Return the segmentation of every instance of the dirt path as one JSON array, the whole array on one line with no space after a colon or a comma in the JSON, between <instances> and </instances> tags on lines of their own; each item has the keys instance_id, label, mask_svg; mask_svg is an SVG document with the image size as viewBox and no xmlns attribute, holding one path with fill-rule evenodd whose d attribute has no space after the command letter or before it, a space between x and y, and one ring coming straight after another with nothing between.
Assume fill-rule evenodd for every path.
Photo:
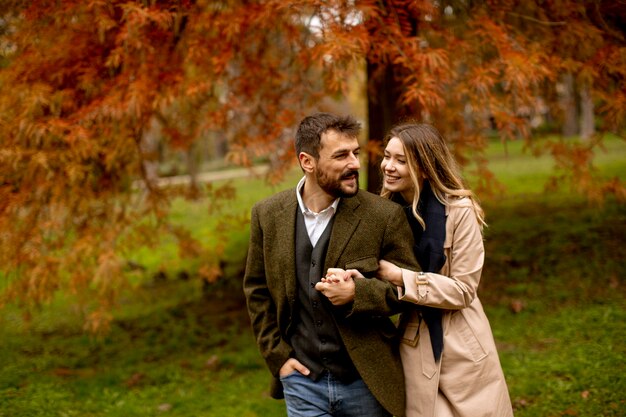
<instances>
[{"instance_id":1,"label":"dirt path","mask_svg":"<svg viewBox=\"0 0 626 417\"><path fill-rule=\"evenodd\" d=\"M250 168L236 168L224 170L200 173L197 178L199 183L207 183L215 181L225 180L238 178L257 177L264 175L269 170L269 165L261 165ZM158 179L157 184L160 187L176 186L189 184L190 180L190 175L181 175L179 176L163 177Z\"/></svg>"}]
</instances>

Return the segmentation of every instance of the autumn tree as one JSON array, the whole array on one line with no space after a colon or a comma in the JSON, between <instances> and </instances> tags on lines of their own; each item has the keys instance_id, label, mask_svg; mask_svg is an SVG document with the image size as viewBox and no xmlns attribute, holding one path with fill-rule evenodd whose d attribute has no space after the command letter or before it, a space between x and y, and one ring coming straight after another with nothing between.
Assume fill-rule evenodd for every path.
<instances>
[{"instance_id":1,"label":"autumn tree","mask_svg":"<svg viewBox=\"0 0 626 417\"><path fill-rule=\"evenodd\" d=\"M589 0L580 2L572 1L521 2L519 6L508 12L509 20L517 32L523 33L526 38L540 46L551 56L550 69L557 76L545 82L537 95L545 101L550 116L560 128L563 138L579 135L583 142L556 140L548 141L538 144L528 141L529 145L537 151L546 150L552 154L560 175L553 177L553 185L562 180L568 180L592 200L601 200L607 192L623 196L623 186L618 179L600 180L594 176L593 159L594 152L602 149L603 132L612 132L623 137L623 129L626 118L626 69L624 58L626 43L626 9L623 2Z\"/></svg>"},{"instance_id":2,"label":"autumn tree","mask_svg":"<svg viewBox=\"0 0 626 417\"><path fill-rule=\"evenodd\" d=\"M307 76L314 59L306 49L307 35L303 21L281 2L253 5L246 2L136 1L34 1L24 5L18 1L4 16L10 29L3 38L5 57L9 64L0 75L0 116L2 151L0 155L0 223L1 263L8 288L2 293L3 301L17 299L28 305L44 302L61 288L81 295L91 311L87 321L94 330L106 324L117 292L124 284L125 256L132 247L153 243L163 233L176 235L186 256L203 256L208 280L216 274L220 249L204 253L201 243L193 240L189 232L172 226L167 220L168 203L173 194L157 187L153 170L155 125L171 146L189 147L202 131L227 131L232 138L230 159L242 165L250 165L253 158L273 151L271 144L306 106L308 101L320 98L322 88ZM288 152L280 158L289 159Z\"/></svg>"},{"instance_id":3,"label":"autumn tree","mask_svg":"<svg viewBox=\"0 0 626 417\"><path fill-rule=\"evenodd\" d=\"M439 127L456 148L457 155L463 160L468 150L480 150L485 144L485 133L493 125L503 142L520 138L537 152L551 151L565 176L575 184L584 186L583 192L597 199L606 192L623 193L622 187L613 180L600 184L592 178L591 157L601 144L601 135L594 136L594 140L586 144L547 143L542 150L533 142L532 129L538 126L533 122L546 116L561 125L565 136L579 133L587 139L593 134L596 122L603 125L601 130L621 134L624 124L624 46L625 9L610 1L563 1L477 2L451 1L443 2L389 0L376 3L379 7L365 19L373 47L366 54L369 75L370 139L380 140L391 124L407 116L431 121ZM477 187L493 191L493 178L479 152L472 152L476 157L478 177L483 181ZM369 174L376 179L378 162L371 158ZM374 192L380 185L370 183L368 188Z\"/></svg>"},{"instance_id":4,"label":"autumn tree","mask_svg":"<svg viewBox=\"0 0 626 417\"><path fill-rule=\"evenodd\" d=\"M177 237L184 255L202 258L201 275L210 280L217 276L221 247L208 248L168 221L169 201L176 195L188 195L187 190L159 188L154 155L160 143L185 151L207 133L227 137L229 162L250 167L257 158L269 158L273 165L267 180L276 181L295 161L291 144L294 126L303 115L320 107L323 97L344 95L351 75L365 67L368 75L369 135L379 141L388 127L404 116L429 121L441 129L464 164L473 158L482 190L492 188L496 183L481 152L487 142L486 132L495 127L502 140L532 139L528 115L538 110L537 97L543 97L551 108L558 101L545 90L556 83L569 61L559 54L556 33L546 41L527 27L569 17L552 14L577 2L436 1L240 0L178 0L4 1L0 14L0 263L6 283L0 301L18 300L27 306L47 301L57 290L72 291L86 304L90 329L104 329L119 290L125 285L126 260L133 247L154 243L165 233ZM589 70L583 71L602 128L623 133L625 100L624 43L592 20L602 40L589 62ZM590 171L576 171L581 154L590 165L594 141L582 153L575 147L550 148L572 178L589 178ZM230 198L233 190L205 189L197 185L193 193L214 198ZM620 181L597 188L604 192L624 192ZM374 175L369 188L376 188Z\"/></svg>"},{"instance_id":5,"label":"autumn tree","mask_svg":"<svg viewBox=\"0 0 626 417\"><path fill-rule=\"evenodd\" d=\"M368 92L370 107L370 138L379 141L394 123L408 117L432 122L446 135L463 163L467 162L466 155L472 154L477 164L478 190L494 189L494 179L479 151L486 145L485 133L493 123L503 140L513 139L519 134L529 137L529 127L520 110L535 107L536 90L541 82L552 75L548 66L549 57L539 48L533 47L524 36L515 33L505 20L508 4L452 2L442 4L426 1L387 0L379 3L379 7L364 20L369 29L371 44L367 57L369 81ZM377 172L378 162L373 162L369 172ZM376 191L379 184L369 184L369 190ZM380 143L372 148L380 149Z\"/></svg>"}]
</instances>

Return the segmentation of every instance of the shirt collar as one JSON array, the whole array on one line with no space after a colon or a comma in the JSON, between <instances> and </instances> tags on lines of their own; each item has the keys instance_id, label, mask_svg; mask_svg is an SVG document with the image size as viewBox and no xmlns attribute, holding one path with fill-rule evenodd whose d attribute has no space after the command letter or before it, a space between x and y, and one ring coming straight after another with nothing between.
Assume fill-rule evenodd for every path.
<instances>
[{"instance_id":1,"label":"shirt collar","mask_svg":"<svg viewBox=\"0 0 626 417\"><path fill-rule=\"evenodd\" d=\"M300 209L303 214L311 213L312 214L320 214L312 212L308 207L305 206L302 197L302 189L303 189L306 177L304 176L299 182L296 187L297 198ZM332 208L332 213L336 212L340 199L341 198L336 198L330 206L320 212L323 213Z\"/></svg>"}]
</instances>

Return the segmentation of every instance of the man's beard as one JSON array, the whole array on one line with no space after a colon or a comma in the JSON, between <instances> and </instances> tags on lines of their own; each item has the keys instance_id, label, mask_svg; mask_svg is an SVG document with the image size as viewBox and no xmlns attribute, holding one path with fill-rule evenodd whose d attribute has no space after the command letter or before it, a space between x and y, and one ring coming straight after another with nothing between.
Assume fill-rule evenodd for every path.
<instances>
[{"instance_id":1,"label":"man's beard","mask_svg":"<svg viewBox=\"0 0 626 417\"><path fill-rule=\"evenodd\" d=\"M337 179L333 179L321 171L317 171L316 178L319 186L327 193L335 198L347 198L352 197L358 193L359 185L358 178L359 180L359 174L357 170L349 170L343 174ZM353 175L356 180L356 186L354 190L344 189L342 186L341 180L352 177Z\"/></svg>"}]
</instances>

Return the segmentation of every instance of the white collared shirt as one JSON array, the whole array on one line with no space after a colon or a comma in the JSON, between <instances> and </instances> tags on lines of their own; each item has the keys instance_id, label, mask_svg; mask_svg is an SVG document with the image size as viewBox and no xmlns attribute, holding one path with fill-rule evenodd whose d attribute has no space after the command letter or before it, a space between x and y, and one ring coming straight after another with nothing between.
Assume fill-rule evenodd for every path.
<instances>
[{"instance_id":1,"label":"white collared shirt","mask_svg":"<svg viewBox=\"0 0 626 417\"><path fill-rule=\"evenodd\" d=\"M312 245L314 247L326 228L336 211L339 203L340 198L335 199L330 206L318 213L316 213L307 208L304 203L301 195L304 185L306 177L303 177L299 182L296 188L297 200L305 221L305 225Z\"/></svg>"}]
</instances>

